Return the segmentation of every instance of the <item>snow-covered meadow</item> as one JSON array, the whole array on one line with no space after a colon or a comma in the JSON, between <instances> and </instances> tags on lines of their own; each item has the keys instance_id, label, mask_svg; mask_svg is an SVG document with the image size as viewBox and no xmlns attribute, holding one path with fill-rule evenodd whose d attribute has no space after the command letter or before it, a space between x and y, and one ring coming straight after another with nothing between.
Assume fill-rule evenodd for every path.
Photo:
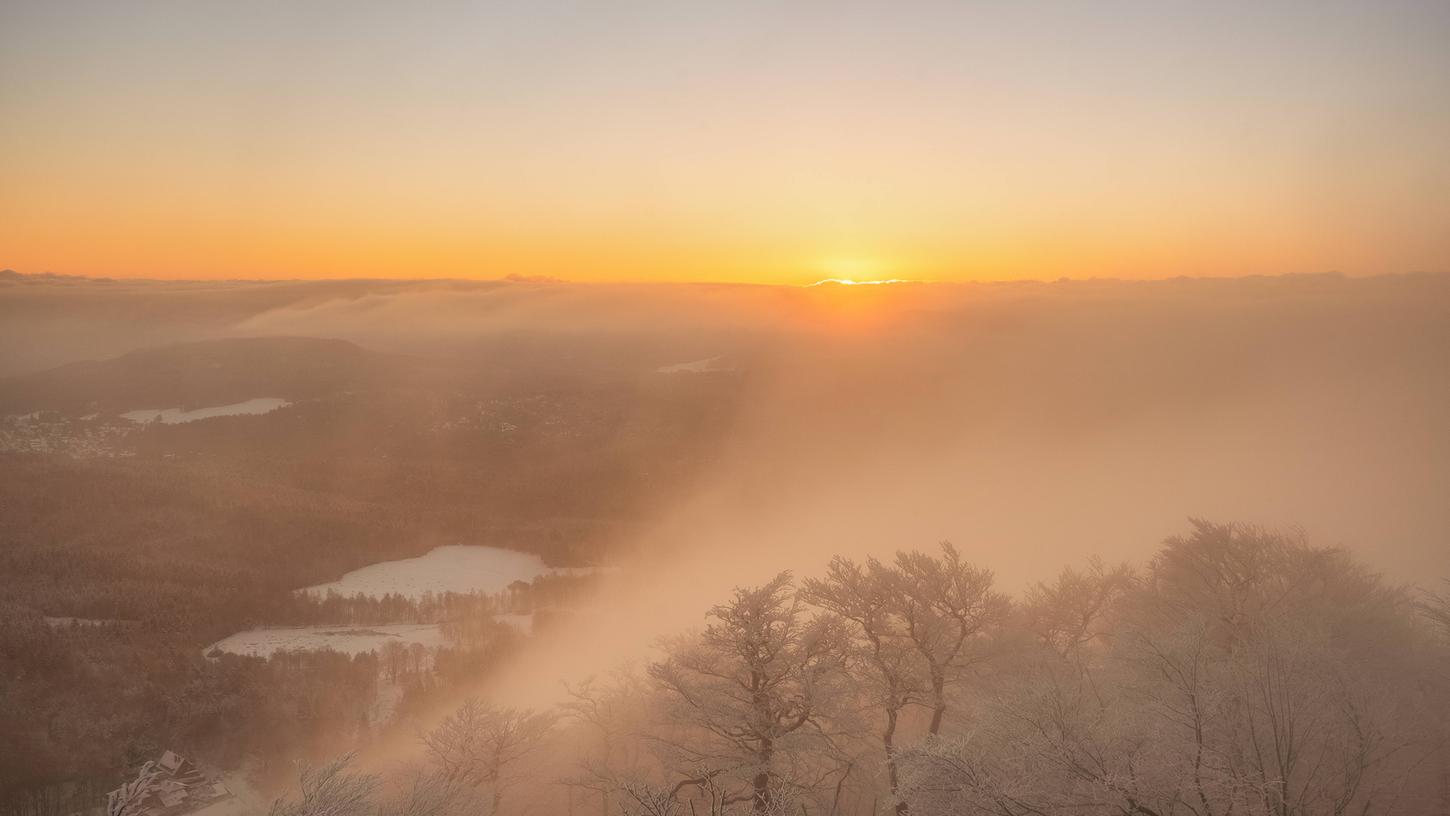
<instances>
[{"instance_id":1,"label":"snow-covered meadow","mask_svg":"<svg viewBox=\"0 0 1450 816\"><path fill-rule=\"evenodd\" d=\"M436 624L376 624L372 625L329 625L294 627L257 628L236 633L207 647L205 652L209 654L214 650L241 655L267 657L276 652L284 651L329 649L351 655L380 650L391 641L405 645L418 643L426 647L446 645L440 626Z\"/></svg>"},{"instance_id":2,"label":"snow-covered meadow","mask_svg":"<svg viewBox=\"0 0 1450 816\"><path fill-rule=\"evenodd\" d=\"M205 647L203 653L209 655L215 650L245 656L269 657L276 652L330 650L351 655L380 650L391 642L406 646L416 643L427 648L449 645L441 624L361 624L357 625L329 625L256 628L239 632ZM533 618L531 614L510 614L495 615L495 620L512 626L525 634L532 630Z\"/></svg>"}]
</instances>

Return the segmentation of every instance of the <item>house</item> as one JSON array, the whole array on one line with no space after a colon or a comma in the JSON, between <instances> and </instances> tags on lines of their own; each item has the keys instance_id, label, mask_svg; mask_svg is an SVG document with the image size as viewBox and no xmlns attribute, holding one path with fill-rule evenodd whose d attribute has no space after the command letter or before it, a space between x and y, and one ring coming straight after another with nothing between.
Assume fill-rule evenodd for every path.
<instances>
[{"instance_id":1,"label":"house","mask_svg":"<svg viewBox=\"0 0 1450 816\"><path fill-rule=\"evenodd\" d=\"M245 810L245 808L212 807L235 802L233 795L222 782L210 778L188 759L168 750L157 761L148 761L140 768L135 779L110 792L107 797L106 816L183 816L205 810L217 816L223 811Z\"/></svg>"}]
</instances>

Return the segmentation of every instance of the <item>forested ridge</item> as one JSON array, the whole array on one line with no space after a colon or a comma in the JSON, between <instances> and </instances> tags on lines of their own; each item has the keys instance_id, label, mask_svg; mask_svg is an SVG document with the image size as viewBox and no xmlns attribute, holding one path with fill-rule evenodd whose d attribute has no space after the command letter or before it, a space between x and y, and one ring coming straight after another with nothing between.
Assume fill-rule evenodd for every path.
<instances>
[{"instance_id":1,"label":"forested ridge","mask_svg":"<svg viewBox=\"0 0 1450 816\"><path fill-rule=\"evenodd\" d=\"M44 452L0 451L0 812L63 815L92 804L132 766L170 748L222 767L260 761L282 771L294 759L316 759L379 725L366 715L378 698L404 694L400 712L458 683L483 678L518 635L486 624L497 599L305 598L293 592L371 563L418 556L444 543L492 544L533 552L555 567L597 565L661 503L685 490L732 414L730 378L657 381L631 370L562 368L550 360L577 352L529 346L461 360L378 354L342 341L275 337L179 344L2 380L4 410L35 413L2 418L21 443L40 433ZM285 662L201 654L208 643L256 625L422 622L447 624L450 646L412 659L413 670L377 691L378 663L366 656L298 655ZM111 413L144 407L217 405L258 396L290 399L286 410L185 424L138 426ZM546 625L576 581L544 580L511 598ZM70 445L95 427L107 434L100 449Z\"/></svg>"}]
</instances>

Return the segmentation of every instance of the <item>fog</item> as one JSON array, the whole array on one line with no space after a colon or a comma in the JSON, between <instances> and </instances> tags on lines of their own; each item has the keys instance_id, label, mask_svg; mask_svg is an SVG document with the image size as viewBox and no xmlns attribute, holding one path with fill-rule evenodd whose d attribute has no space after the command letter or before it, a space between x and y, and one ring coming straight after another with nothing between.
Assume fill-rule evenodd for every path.
<instances>
[{"instance_id":1,"label":"fog","mask_svg":"<svg viewBox=\"0 0 1450 816\"><path fill-rule=\"evenodd\" d=\"M1084 554L1141 557L1192 515L1302 528L1317 541L1355 548L1398 580L1445 572L1450 503L1438 500L1450 470L1450 277L1426 275L1358 279L1316 275L1275 278L813 287L575 285L551 282L366 281L251 283L107 282L27 277L0 287L0 372L13 374L175 342L224 337L298 336L346 339L369 349L492 364L527 345L557 349L545 364L579 371L657 368L716 356L740 384L728 441L706 468L700 493L657 519L636 545L656 558L683 560L691 552L734 554L706 573L722 578L711 591L758 570L817 563L827 554L953 539L1017 587Z\"/></svg>"},{"instance_id":2,"label":"fog","mask_svg":"<svg viewBox=\"0 0 1450 816\"><path fill-rule=\"evenodd\" d=\"M502 665L436 699L419 727L434 723L469 693L500 705L550 707L567 700L566 685L659 659L665 640L696 629L736 587L760 585L786 569L803 579L820 576L834 555L860 560L952 542L968 562L994 572L996 589L1016 597L1093 557L1143 566L1194 518L1259 525L1326 547L1343 547L1392 585L1436 586L1450 571L1450 365L1450 276L1248 278L855 286L579 285L551 281L123 282L13 275L0 282L0 379L16 412L103 404L106 362L185 343L246 338L317 338L346 341L377 355L381 386L446 402L470 380L503 371L527 389L631 394L599 449L555 442L527 454L563 494L595 490L569 481L657 426L647 400L684 401L719 421L684 432L687 444L621 466L645 485L659 467L670 490L651 503L618 481L623 514L606 541L586 538L571 551L611 567L577 613L541 629ZM299 425L283 409L230 426L248 445L286 424L288 447L310 432L333 446L297 454L311 473L297 490L354 479L350 458L411 417L395 408L349 408L345 418L377 412L379 425ZM440 539L432 526L391 525L414 555L439 542L531 547L481 530L477 540ZM420 757L416 732L398 731L369 747L369 768ZM411 479L404 463L382 458L368 465L384 492ZM260 396L292 399L304 411L333 397L245 390L216 396L216 404ZM563 524L579 512L545 504L521 513L525 523ZM438 471L437 479L469 479L468 470ZM469 485L438 483L464 496Z\"/></svg>"},{"instance_id":3,"label":"fog","mask_svg":"<svg viewBox=\"0 0 1450 816\"><path fill-rule=\"evenodd\" d=\"M1090 556L1141 563L1192 517L1240 520L1303 533L1318 545L1346 547L1391 579L1431 585L1449 572L1450 392L1444 349L1450 349L1450 290L1442 277L1353 280L1318 276L1280 280L1109 282L911 288L902 293L836 292L845 302L824 304L802 297L793 307L822 310L816 326L778 333L751 349L752 389L728 448L698 495L660 520L638 544L647 555L603 605L614 612L512 674L510 692L537 704L558 690L540 689L536 678L556 672L579 677L621 657L646 659L653 640L697 618L736 585L759 583L783 569L815 575L833 555L881 556L950 539L1014 593Z\"/></svg>"}]
</instances>

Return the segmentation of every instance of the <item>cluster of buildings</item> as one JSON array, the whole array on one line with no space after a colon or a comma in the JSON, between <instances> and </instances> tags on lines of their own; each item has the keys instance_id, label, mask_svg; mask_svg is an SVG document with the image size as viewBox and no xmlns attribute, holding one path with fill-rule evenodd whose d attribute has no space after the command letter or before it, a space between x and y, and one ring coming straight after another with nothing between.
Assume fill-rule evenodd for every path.
<instances>
[{"instance_id":1,"label":"cluster of buildings","mask_svg":"<svg viewBox=\"0 0 1450 816\"><path fill-rule=\"evenodd\" d=\"M166 751L159 760L145 762L135 778L107 795L106 816L196 816L231 816L247 813L249 809L220 781L211 778L190 761L171 751Z\"/></svg>"}]
</instances>

